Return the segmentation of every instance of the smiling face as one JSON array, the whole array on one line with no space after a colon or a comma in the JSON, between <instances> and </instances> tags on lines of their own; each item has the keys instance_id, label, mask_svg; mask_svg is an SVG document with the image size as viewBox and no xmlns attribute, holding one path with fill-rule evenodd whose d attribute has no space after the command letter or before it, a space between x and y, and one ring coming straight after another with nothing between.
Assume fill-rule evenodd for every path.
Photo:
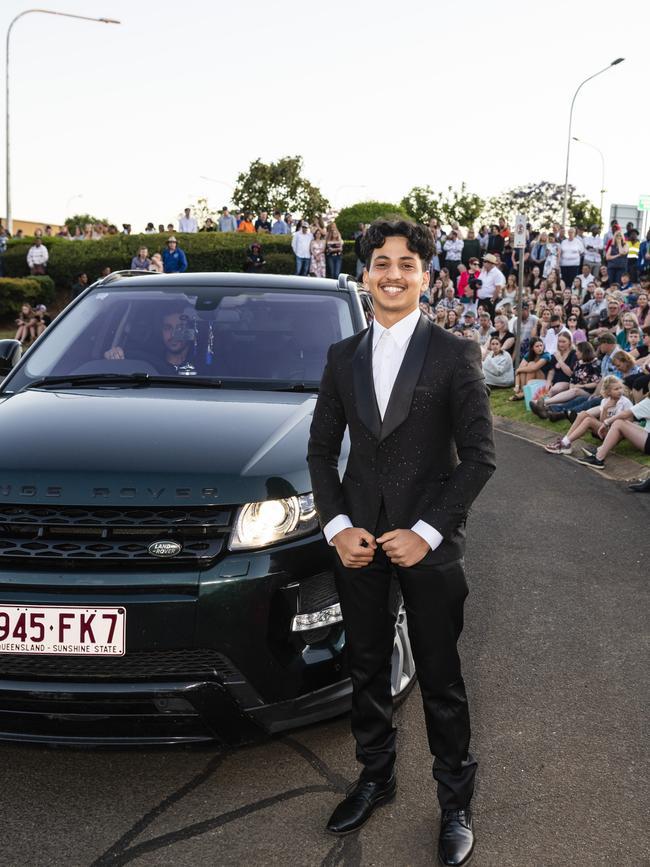
<instances>
[{"instance_id":1,"label":"smiling face","mask_svg":"<svg viewBox=\"0 0 650 867\"><path fill-rule=\"evenodd\" d=\"M386 237L382 247L373 250L369 269L364 269L364 282L373 297L376 318L381 325L388 328L406 316L418 307L420 297L428 288L429 274L419 256L408 248L406 238L399 235Z\"/></svg>"}]
</instances>

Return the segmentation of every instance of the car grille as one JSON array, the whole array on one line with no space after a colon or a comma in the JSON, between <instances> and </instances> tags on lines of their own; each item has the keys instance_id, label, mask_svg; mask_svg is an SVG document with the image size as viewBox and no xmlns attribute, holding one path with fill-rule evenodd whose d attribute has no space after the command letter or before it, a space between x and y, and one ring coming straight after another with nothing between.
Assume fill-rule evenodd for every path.
<instances>
[{"instance_id":1,"label":"car grille","mask_svg":"<svg viewBox=\"0 0 650 867\"><path fill-rule=\"evenodd\" d=\"M9 654L0 654L0 677L12 677L61 680L83 678L120 680L187 677L191 678L216 677L227 678L238 675L228 659L213 649L192 649L168 651L135 651L120 657L81 657L57 655Z\"/></svg>"},{"instance_id":2,"label":"car grille","mask_svg":"<svg viewBox=\"0 0 650 867\"><path fill-rule=\"evenodd\" d=\"M33 507L4 505L0 510L0 566L25 564L63 568L88 567L138 569L185 568L206 568L220 553L227 541L235 507L161 508L107 508ZM160 558L149 553L148 547L156 541L176 541L182 546L179 554L169 558Z\"/></svg>"}]
</instances>

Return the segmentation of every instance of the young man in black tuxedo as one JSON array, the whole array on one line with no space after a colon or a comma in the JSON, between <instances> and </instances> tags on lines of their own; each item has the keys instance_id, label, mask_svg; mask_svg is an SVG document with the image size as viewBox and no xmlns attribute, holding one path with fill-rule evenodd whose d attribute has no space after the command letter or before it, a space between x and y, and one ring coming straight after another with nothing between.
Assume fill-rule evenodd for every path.
<instances>
[{"instance_id":1,"label":"young man in black tuxedo","mask_svg":"<svg viewBox=\"0 0 650 867\"><path fill-rule=\"evenodd\" d=\"M376 221L363 239L364 281L374 300L375 319L371 328L330 347L312 423L308 457L316 505L325 537L336 548L337 584L345 625L350 672L353 686L352 729L363 770L357 783L331 816L327 830L340 835L356 830L369 818L375 806L395 797L395 730L392 725L391 666L395 613L391 608L390 580L398 580L406 607L409 630L424 706L427 731L442 814L438 853L443 864L464 865L472 854L474 841L470 808L477 763L469 752L470 726L466 694L456 645L463 626L463 603L468 591L463 568L465 525L469 507L495 469L491 419L479 345L446 332L420 314L419 299L427 287L434 242L428 229L405 221ZM339 479L338 460L345 428L350 432L351 448L343 480Z\"/></svg>"}]
</instances>

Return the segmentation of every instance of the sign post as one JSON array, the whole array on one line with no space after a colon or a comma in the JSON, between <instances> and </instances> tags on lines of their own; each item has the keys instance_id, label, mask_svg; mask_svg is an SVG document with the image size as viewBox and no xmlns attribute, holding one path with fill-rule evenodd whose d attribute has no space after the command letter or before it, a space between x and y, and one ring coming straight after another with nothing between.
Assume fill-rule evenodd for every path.
<instances>
[{"instance_id":1,"label":"sign post","mask_svg":"<svg viewBox=\"0 0 650 867\"><path fill-rule=\"evenodd\" d=\"M516 330L516 337L513 355L515 371L518 366L521 341L523 285L524 273L524 254L526 243L526 219L524 215L518 214L516 218L515 225L514 241L513 245L519 252L518 279L518 283L516 305L517 325Z\"/></svg>"}]
</instances>

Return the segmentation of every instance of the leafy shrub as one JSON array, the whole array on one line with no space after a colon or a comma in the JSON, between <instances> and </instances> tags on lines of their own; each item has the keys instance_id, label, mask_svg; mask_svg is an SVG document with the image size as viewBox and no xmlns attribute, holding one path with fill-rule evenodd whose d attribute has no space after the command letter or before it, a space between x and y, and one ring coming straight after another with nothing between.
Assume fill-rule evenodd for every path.
<instances>
[{"instance_id":1,"label":"leafy shrub","mask_svg":"<svg viewBox=\"0 0 650 867\"><path fill-rule=\"evenodd\" d=\"M55 291L53 281L49 278L27 277L29 278L0 278L0 316L6 316L18 314L22 305L27 303L33 306L40 303L49 304L54 298Z\"/></svg>"},{"instance_id":2,"label":"leafy shrub","mask_svg":"<svg viewBox=\"0 0 650 867\"><path fill-rule=\"evenodd\" d=\"M398 205L391 203L372 201L358 203L342 209L338 215L336 223L342 236L347 239L352 238L357 231L359 223L370 223L379 218L403 218L410 219L408 213Z\"/></svg>"}]
</instances>

